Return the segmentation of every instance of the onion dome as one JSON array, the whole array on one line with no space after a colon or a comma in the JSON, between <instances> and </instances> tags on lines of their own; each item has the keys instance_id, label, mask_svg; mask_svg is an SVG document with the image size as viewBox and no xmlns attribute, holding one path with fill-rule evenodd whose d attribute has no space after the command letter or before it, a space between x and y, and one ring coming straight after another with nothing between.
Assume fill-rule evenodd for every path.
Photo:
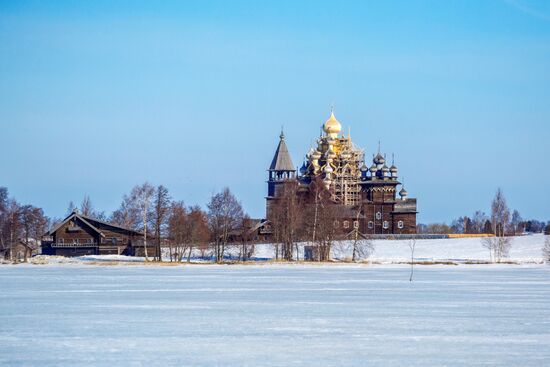
<instances>
[{"instance_id":1,"label":"onion dome","mask_svg":"<svg viewBox=\"0 0 550 367\"><path fill-rule=\"evenodd\" d=\"M369 168L366 166L365 162L363 162L360 168L360 171L364 173L368 172Z\"/></svg>"},{"instance_id":2,"label":"onion dome","mask_svg":"<svg viewBox=\"0 0 550 367\"><path fill-rule=\"evenodd\" d=\"M389 173L390 172L388 167L384 164L382 168L382 173L383 177L388 177Z\"/></svg>"},{"instance_id":3,"label":"onion dome","mask_svg":"<svg viewBox=\"0 0 550 367\"><path fill-rule=\"evenodd\" d=\"M405 190L404 185L399 192L399 196L400 195L402 199L405 199L409 193Z\"/></svg>"},{"instance_id":4,"label":"onion dome","mask_svg":"<svg viewBox=\"0 0 550 367\"><path fill-rule=\"evenodd\" d=\"M389 170L391 171L389 172L395 173L399 172L398 171L397 167L394 165L392 165Z\"/></svg>"},{"instance_id":5,"label":"onion dome","mask_svg":"<svg viewBox=\"0 0 550 367\"><path fill-rule=\"evenodd\" d=\"M300 172L303 176L307 171L307 167L305 162L304 161L300 169Z\"/></svg>"},{"instance_id":6,"label":"onion dome","mask_svg":"<svg viewBox=\"0 0 550 367\"><path fill-rule=\"evenodd\" d=\"M326 164L324 168L324 172L327 173L331 173L333 172L333 168L329 165L331 164Z\"/></svg>"},{"instance_id":7,"label":"onion dome","mask_svg":"<svg viewBox=\"0 0 550 367\"><path fill-rule=\"evenodd\" d=\"M385 162L385 158L379 153L374 157L373 162L378 165L379 164L384 164Z\"/></svg>"},{"instance_id":8,"label":"onion dome","mask_svg":"<svg viewBox=\"0 0 550 367\"><path fill-rule=\"evenodd\" d=\"M370 171L374 176L374 174L377 170L377 166L374 164L370 167Z\"/></svg>"},{"instance_id":9,"label":"onion dome","mask_svg":"<svg viewBox=\"0 0 550 367\"><path fill-rule=\"evenodd\" d=\"M330 137L335 138L336 138L338 134L341 130L341 126L340 122L336 119L333 112L331 110L331 114L328 120L324 123L323 128L323 129Z\"/></svg>"},{"instance_id":10,"label":"onion dome","mask_svg":"<svg viewBox=\"0 0 550 367\"><path fill-rule=\"evenodd\" d=\"M311 154L312 159L316 159L317 160L321 158L322 153L320 151L316 150L312 153L312 156Z\"/></svg>"}]
</instances>

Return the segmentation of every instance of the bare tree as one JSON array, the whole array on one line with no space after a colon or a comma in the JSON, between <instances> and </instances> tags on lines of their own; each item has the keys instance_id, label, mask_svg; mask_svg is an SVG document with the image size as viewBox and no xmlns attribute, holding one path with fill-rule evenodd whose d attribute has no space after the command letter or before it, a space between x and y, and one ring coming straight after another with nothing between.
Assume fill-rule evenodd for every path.
<instances>
[{"instance_id":1,"label":"bare tree","mask_svg":"<svg viewBox=\"0 0 550 367\"><path fill-rule=\"evenodd\" d=\"M495 257L497 242L497 238L495 237L486 237L481 239L482 246L488 250L490 255L490 262L491 262L495 261Z\"/></svg>"},{"instance_id":2,"label":"bare tree","mask_svg":"<svg viewBox=\"0 0 550 367\"><path fill-rule=\"evenodd\" d=\"M148 223L150 216L150 211L151 201L155 191L155 188L150 184L146 182L146 183L134 187L131 192L130 196L140 212L142 221L144 237L144 252L146 261L148 261L147 234Z\"/></svg>"},{"instance_id":3,"label":"bare tree","mask_svg":"<svg viewBox=\"0 0 550 367\"><path fill-rule=\"evenodd\" d=\"M170 260L181 262L184 255L187 249L187 244L189 243L190 231L187 210L183 201L172 202L172 204L168 221L168 234L170 241Z\"/></svg>"},{"instance_id":4,"label":"bare tree","mask_svg":"<svg viewBox=\"0 0 550 367\"><path fill-rule=\"evenodd\" d=\"M171 201L171 199L167 188L160 184L154 191L153 204L153 219L155 235L157 260L162 261L161 249L161 245L162 239L165 233L166 227L168 223L168 219Z\"/></svg>"},{"instance_id":5,"label":"bare tree","mask_svg":"<svg viewBox=\"0 0 550 367\"><path fill-rule=\"evenodd\" d=\"M8 200L9 200L8 191L6 187L0 187L0 249L4 249L7 248L7 240L5 231L6 229L7 216Z\"/></svg>"},{"instance_id":6,"label":"bare tree","mask_svg":"<svg viewBox=\"0 0 550 367\"><path fill-rule=\"evenodd\" d=\"M308 203L303 210L303 224L304 232L303 237L308 239L312 246L316 248L315 256L317 261L329 261L332 246L338 235L338 231L335 225L335 220L339 219L339 211L340 207L331 200L331 193L326 189L322 179L316 178L310 185L310 189L312 193L313 202Z\"/></svg>"},{"instance_id":7,"label":"bare tree","mask_svg":"<svg viewBox=\"0 0 550 367\"><path fill-rule=\"evenodd\" d=\"M523 230L522 225L523 220L518 210L514 210L512 214L511 221L510 225L511 223L512 230L514 235L520 234Z\"/></svg>"},{"instance_id":8,"label":"bare tree","mask_svg":"<svg viewBox=\"0 0 550 367\"><path fill-rule=\"evenodd\" d=\"M46 230L49 223L49 219L45 216L43 210L40 208L35 207L31 205L25 205L20 208L20 218L23 234L24 240L27 246L31 246L30 239L32 239L37 243L42 235ZM25 253L25 261L27 260Z\"/></svg>"},{"instance_id":9,"label":"bare tree","mask_svg":"<svg viewBox=\"0 0 550 367\"><path fill-rule=\"evenodd\" d=\"M76 205L75 205L73 201L70 201L68 205L67 211L66 212L66 216L68 216L74 212L74 211L78 209Z\"/></svg>"},{"instance_id":10,"label":"bare tree","mask_svg":"<svg viewBox=\"0 0 550 367\"><path fill-rule=\"evenodd\" d=\"M410 277L409 281L412 282L413 278L414 268L414 255L416 243L416 239L411 239L408 243L409 248L411 252L411 266Z\"/></svg>"},{"instance_id":11,"label":"bare tree","mask_svg":"<svg viewBox=\"0 0 550 367\"><path fill-rule=\"evenodd\" d=\"M494 198L491 205L491 219L493 228L496 236L501 237L505 235L509 225L510 219L510 211L507 205L507 203L502 190L498 188Z\"/></svg>"},{"instance_id":12,"label":"bare tree","mask_svg":"<svg viewBox=\"0 0 550 367\"><path fill-rule=\"evenodd\" d=\"M227 187L219 193L213 195L208 205L208 221L212 233L215 258L216 262L223 262L225 251L228 241L230 232L238 230L242 223L243 211L240 203Z\"/></svg>"},{"instance_id":13,"label":"bare tree","mask_svg":"<svg viewBox=\"0 0 550 367\"><path fill-rule=\"evenodd\" d=\"M136 230L140 229L140 223L141 217L140 211L137 204L133 200L132 196L124 195L120 207L113 212L110 218L110 221L121 226L129 229Z\"/></svg>"},{"instance_id":14,"label":"bare tree","mask_svg":"<svg viewBox=\"0 0 550 367\"><path fill-rule=\"evenodd\" d=\"M23 232L23 228L21 220L21 208L15 199L8 199L6 209L4 226L3 231L6 237L5 241L6 247L4 248L12 248L15 243L21 236Z\"/></svg>"},{"instance_id":15,"label":"bare tree","mask_svg":"<svg viewBox=\"0 0 550 367\"><path fill-rule=\"evenodd\" d=\"M487 246L491 247L493 252L493 259L499 263L503 258L508 257L508 254L511 247L511 239L506 237L505 237L510 224L510 211L508 207L502 190L499 188L496 193L491 205L491 217L492 225L495 237L489 238L485 241Z\"/></svg>"},{"instance_id":16,"label":"bare tree","mask_svg":"<svg viewBox=\"0 0 550 367\"><path fill-rule=\"evenodd\" d=\"M85 216L93 216L94 212L94 208L90 198L88 195L85 195L81 203L80 208L80 213L84 215Z\"/></svg>"},{"instance_id":17,"label":"bare tree","mask_svg":"<svg viewBox=\"0 0 550 367\"><path fill-rule=\"evenodd\" d=\"M190 262L191 255L194 248L198 248L202 252L203 249L207 249L207 246L211 238L210 230L208 224L208 220L207 215L199 206L195 205L190 207L188 211L188 219L190 230L190 242L188 254L187 261Z\"/></svg>"},{"instance_id":18,"label":"bare tree","mask_svg":"<svg viewBox=\"0 0 550 367\"><path fill-rule=\"evenodd\" d=\"M487 215L484 212L480 211L475 211L472 217L472 232L475 233L483 233L484 231L484 227L485 223L488 219Z\"/></svg>"},{"instance_id":19,"label":"bare tree","mask_svg":"<svg viewBox=\"0 0 550 367\"><path fill-rule=\"evenodd\" d=\"M508 257L512 242L510 237L506 237L507 234L511 226L510 223L510 211L508 207L502 190L499 188L496 193L491 205L491 218L490 227L493 231L493 237L488 237L481 240L483 247L487 248L490 252L490 262L501 262L503 258Z\"/></svg>"},{"instance_id":20,"label":"bare tree","mask_svg":"<svg viewBox=\"0 0 550 367\"><path fill-rule=\"evenodd\" d=\"M299 231L302 225L301 215L303 205L299 202L298 193L298 182L295 180L288 180L283 185L275 203L271 220L276 242L281 245L283 259L289 261L293 260L293 250L299 239Z\"/></svg>"},{"instance_id":21,"label":"bare tree","mask_svg":"<svg viewBox=\"0 0 550 367\"><path fill-rule=\"evenodd\" d=\"M105 220L106 218L105 214L104 212L96 211L89 196L85 195L81 203L80 208L80 213L85 216L100 220Z\"/></svg>"},{"instance_id":22,"label":"bare tree","mask_svg":"<svg viewBox=\"0 0 550 367\"><path fill-rule=\"evenodd\" d=\"M335 225L335 220L340 217L340 211L341 207L329 200L323 200L317 208L317 223L318 225L316 229L316 243L318 250L318 261L329 261L333 244L337 239L339 234L338 229Z\"/></svg>"},{"instance_id":23,"label":"bare tree","mask_svg":"<svg viewBox=\"0 0 550 367\"><path fill-rule=\"evenodd\" d=\"M6 188L0 186L0 249L8 249L15 245L16 241L23 240L27 246L33 247L39 244L39 241L49 224L49 219L44 214L43 209L29 205L21 205L14 199L8 197L8 192ZM27 261L27 252L25 252L25 261Z\"/></svg>"},{"instance_id":24,"label":"bare tree","mask_svg":"<svg viewBox=\"0 0 550 367\"><path fill-rule=\"evenodd\" d=\"M253 224L249 216L245 214L242 219L241 233L240 237L241 241L239 252L241 261L245 262L252 257L254 250L254 229Z\"/></svg>"}]
</instances>

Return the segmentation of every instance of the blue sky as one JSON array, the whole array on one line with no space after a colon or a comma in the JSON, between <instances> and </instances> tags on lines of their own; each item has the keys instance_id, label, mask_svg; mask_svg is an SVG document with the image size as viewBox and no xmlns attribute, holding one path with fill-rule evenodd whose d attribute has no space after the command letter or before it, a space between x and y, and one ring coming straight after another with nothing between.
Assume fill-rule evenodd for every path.
<instances>
[{"instance_id":1,"label":"blue sky","mask_svg":"<svg viewBox=\"0 0 550 367\"><path fill-rule=\"evenodd\" d=\"M353 140L371 154L381 139L383 152L393 153L410 195L419 198L420 222L447 221L478 209L487 210L496 188L501 186L511 206L526 216L550 221L550 168L550 2L489 0L483 1L272 1L165 1L161 2L119 1L1 1L0 11L0 181L19 201L43 207L50 216L63 216L70 200L78 202L88 194L97 208L110 213L133 185L147 181L168 186L174 198L203 205L212 193L228 185L253 217L264 215L265 178L283 124L295 165L299 164L329 114L331 103L346 132L350 126Z\"/></svg>"}]
</instances>

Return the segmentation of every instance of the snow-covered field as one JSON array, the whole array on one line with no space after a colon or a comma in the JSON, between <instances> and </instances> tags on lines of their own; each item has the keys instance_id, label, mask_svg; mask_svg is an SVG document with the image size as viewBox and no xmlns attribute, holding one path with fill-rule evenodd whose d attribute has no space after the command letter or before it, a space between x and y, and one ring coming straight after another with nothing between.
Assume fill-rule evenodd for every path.
<instances>
[{"instance_id":1,"label":"snow-covered field","mask_svg":"<svg viewBox=\"0 0 550 367\"><path fill-rule=\"evenodd\" d=\"M461 365L550 366L550 265L501 265L417 266L413 283L408 282L409 268L403 265L287 265L275 264L251 265L202 265L169 267L136 265L132 266L107 266L54 264L45 266L28 265L0 266L0 366L51 366L70 365L106 366L359 366L424 366Z\"/></svg>"},{"instance_id":2,"label":"snow-covered field","mask_svg":"<svg viewBox=\"0 0 550 367\"><path fill-rule=\"evenodd\" d=\"M472 261L490 261L489 251L483 247L481 238L457 238L455 239L438 239L416 240L415 255L415 260L436 261L449 261L458 263ZM508 260L521 263L542 263L542 249L544 245L545 236L538 234L536 235L512 237L512 246ZM374 240L374 251L370 258L371 262L384 263L396 263L410 261L411 254L409 246L409 240ZM343 241L333 246L332 255L333 260L349 260L352 256L352 243ZM257 245L255 253L255 257L259 259L274 259L273 245ZM300 258L303 258L303 252L300 252Z\"/></svg>"},{"instance_id":3,"label":"snow-covered field","mask_svg":"<svg viewBox=\"0 0 550 367\"><path fill-rule=\"evenodd\" d=\"M483 247L481 238L458 238L454 239L438 239L416 240L415 261L424 262L446 262L455 264L485 262L490 262L489 251ZM542 252L545 235L532 235L513 237L510 255L505 261L522 264L543 263ZM368 260L375 264L397 264L410 261L411 254L409 246L409 240L373 240L374 251ZM116 255L89 255L76 258L67 258L52 256L42 256L34 257L29 261L34 264L72 264L89 263L120 264L144 262L145 258ZM335 243L332 249L331 258L335 261L350 261L352 257L352 244L349 240ZM256 245L252 261L263 261L275 259L275 247L271 244ZM227 258L239 259L239 247L230 247L226 252ZM199 263L211 262L212 258L202 258L198 250L193 254L192 262ZM304 257L304 244L299 245L299 257L302 261ZM169 261L168 251L166 248L163 257L165 261Z\"/></svg>"}]
</instances>

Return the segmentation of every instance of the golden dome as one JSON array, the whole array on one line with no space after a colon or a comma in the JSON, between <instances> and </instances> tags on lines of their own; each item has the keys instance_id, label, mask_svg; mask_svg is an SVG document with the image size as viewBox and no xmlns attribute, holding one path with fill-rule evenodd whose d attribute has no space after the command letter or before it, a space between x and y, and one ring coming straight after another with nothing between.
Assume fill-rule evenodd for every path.
<instances>
[{"instance_id":1,"label":"golden dome","mask_svg":"<svg viewBox=\"0 0 550 367\"><path fill-rule=\"evenodd\" d=\"M335 138L341 130L341 126L340 122L336 119L333 112L331 110L331 114L329 118L325 123L323 127L324 131L330 136Z\"/></svg>"}]
</instances>

